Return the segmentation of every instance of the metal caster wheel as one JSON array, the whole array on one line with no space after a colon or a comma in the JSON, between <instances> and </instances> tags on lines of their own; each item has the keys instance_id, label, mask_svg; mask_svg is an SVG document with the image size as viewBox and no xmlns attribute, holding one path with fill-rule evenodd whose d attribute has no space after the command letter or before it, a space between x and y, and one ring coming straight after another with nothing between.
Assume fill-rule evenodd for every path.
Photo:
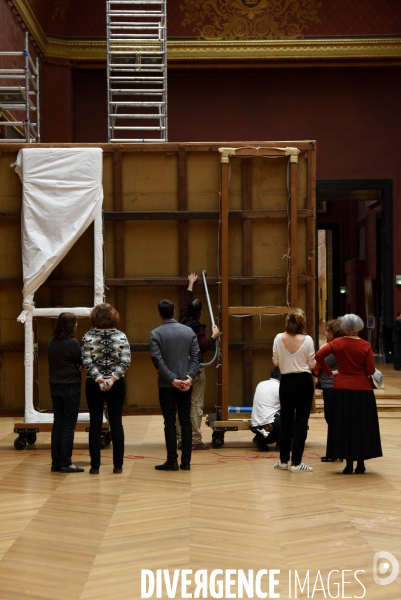
<instances>
[{"instance_id":1,"label":"metal caster wheel","mask_svg":"<svg viewBox=\"0 0 401 600\"><path fill-rule=\"evenodd\" d=\"M14 441L14 448L17 450L23 450L26 448L27 442L25 438L23 437L17 437Z\"/></svg>"},{"instance_id":2,"label":"metal caster wheel","mask_svg":"<svg viewBox=\"0 0 401 600\"><path fill-rule=\"evenodd\" d=\"M28 444L29 445L33 445L37 441L37 437L36 433L30 433L26 435L26 440Z\"/></svg>"},{"instance_id":3,"label":"metal caster wheel","mask_svg":"<svg viewBox=\"0 0 401 600\"><path fill-rule=\"evenodd\" d=\"M224 446L224 432L213 432L212 437L212 447L215 448L223 448Z\"/></svg>"}]
</instances>

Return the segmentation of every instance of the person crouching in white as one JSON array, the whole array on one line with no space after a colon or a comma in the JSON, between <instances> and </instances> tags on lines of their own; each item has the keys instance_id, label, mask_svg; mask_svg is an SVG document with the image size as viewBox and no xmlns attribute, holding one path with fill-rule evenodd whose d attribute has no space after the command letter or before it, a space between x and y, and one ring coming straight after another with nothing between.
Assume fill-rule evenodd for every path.
<instances>
[{"instance_id":1,"label":"person crouching in white","mask_svg":"<svg viewBox=\"0 0 401 600\"><path fill-rule=\"evenodd\" d=\"M279 367L275 367L271 373L271 379L260 382L257 386L255 392L251 417L251 430L256 434L252 441L260 451L269 451L269 445L276 444L276 449L278 449L278 443L281 427L279 390L281 374Z\"/></svg>"}]
</instances>

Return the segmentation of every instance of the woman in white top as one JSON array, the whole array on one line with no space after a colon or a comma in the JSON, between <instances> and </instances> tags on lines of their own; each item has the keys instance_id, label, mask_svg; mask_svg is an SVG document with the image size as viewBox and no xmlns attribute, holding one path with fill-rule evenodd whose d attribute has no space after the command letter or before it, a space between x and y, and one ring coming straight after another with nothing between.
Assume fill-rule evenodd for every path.
<instances>
[{"instance_id":1,"label":"woman in white top","mask_svg":"<svg viewBox=\"0 0 401 600\"><path fill-rule=\"evenodd\" d=\"M314 392L314 387L311 372L316 363L314 355L314 344L312 338L304 332L306 320L304 312L298 308L293 308L286 318L285 332L278 334L275 338L273 346L273 362L275 366L279 366L281 373L280 396L281 410L280 459L276 464L274 468L289 469L289 464L292 437L292 460L290 468L291 472L312 471L313 469L302 462L302 458L307 432L307 428Z\"/></svg>"}]
</instances>

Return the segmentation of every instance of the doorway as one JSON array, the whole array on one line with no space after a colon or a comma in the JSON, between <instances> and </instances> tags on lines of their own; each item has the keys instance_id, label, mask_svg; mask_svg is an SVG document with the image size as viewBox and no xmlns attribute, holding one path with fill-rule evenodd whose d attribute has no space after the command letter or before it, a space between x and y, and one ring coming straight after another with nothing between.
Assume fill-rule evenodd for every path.
<instances>
[{"instance_id":1,"label":"doorway","mask_svg":"<svg viewBox=\"0 0 401 600\"><path fill-rule=\"evenodd\" d=\"M376 351L382 338L385 350L392 351L391 330L393 319L393 244L392 221L393 217L392 200L392 180L318 180L317 185L317 235L318 239L317 266L318 279L317 300L320 343L324 342L325 323L329 320L350 312L358 314L366 322L366 316L375 316L375 326L372 332L372 347ZM361 334L367 339L366 327ZM368 298L368 294L373 294L373 302Z\"/></svg>"}]
</instances>

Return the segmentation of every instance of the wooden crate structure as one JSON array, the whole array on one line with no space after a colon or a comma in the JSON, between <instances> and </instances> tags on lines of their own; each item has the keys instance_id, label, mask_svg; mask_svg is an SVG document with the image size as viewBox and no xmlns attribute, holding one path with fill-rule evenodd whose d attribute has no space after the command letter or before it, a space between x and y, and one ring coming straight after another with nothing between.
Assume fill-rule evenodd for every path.
<instances>
[{"instance_id":1,"label":"wooden crate structure","mask_svg":"<svg viewBox=\"0 0 401 600\"><path fill-rule=\"evenodd\" d=\"M131 414L159 414L156 374L149 355L149 332L158 325L157 302L167 297L175 302L177 313L183 300L189 272L205 270L216 321L221 329L221 355L218 364L207 368L206 412L212 412L218 404L223 419L228 418L228 405L251 406L256 383L270 376L272 342L276 333L283 330L285 314L290 306L299 306L306 311L308 333L315 333L315 249L316 245L315 182L315 143L311 141L296 142L232 142L189 144L116 144L92 145L103 149L105 265L106 300L116 306L121 316L121 327L127 334L132 350L132 365L127 374L127 412ZM15 321L20 311L22 283L20 239L21 183L10 166L22 146L3 143L0 158L0 174L3 184L0 193L0 234L4 242L0 250L0 349L3 374L0 383L0 414L22 414L24 405L23 378L23 327ZM93 232L89 228L36 294L36 306L61 306L90 305L93 282ZM53 322L41 318L37 324L38 357L36 399L39 408L51 410L46 353ZM204 302L203 320L211 332L203 287L199 281L193 294ZM88 319L79 321L78 340L89 327Z\"/></svg>"}]
</instances>

